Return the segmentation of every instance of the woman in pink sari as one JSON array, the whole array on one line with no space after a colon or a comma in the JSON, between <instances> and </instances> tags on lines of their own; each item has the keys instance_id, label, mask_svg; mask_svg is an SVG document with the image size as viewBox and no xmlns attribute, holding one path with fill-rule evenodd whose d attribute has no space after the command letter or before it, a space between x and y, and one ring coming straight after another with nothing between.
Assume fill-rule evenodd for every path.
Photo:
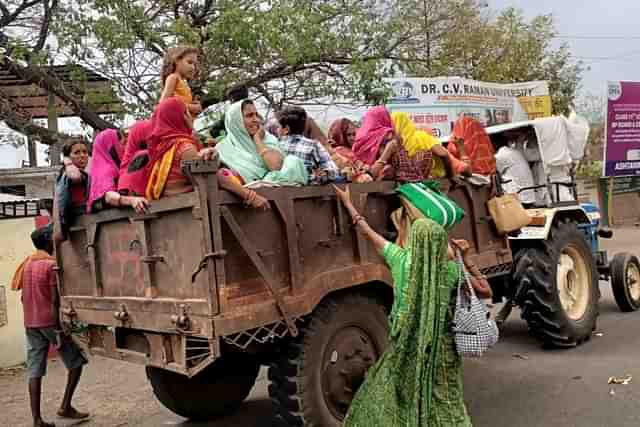
<instances>
[{"instance_id":1,"label":"woman in pink sari","mask_svg":"<svg viewBox=\"0 0 640 427\"><path fill-rule=\"evenodd\" d=\"M107 129L97 135L93 147L92 166L90 172L90 189L87 204L87 212L92 213L111 207L131 206L139 213L146 212L148 205L147 200L141 197L129 196L123 196L118 191L118 183L121 159L125 150L118 131L114 129Z\"/></svg>"},{"instance_id":2,"label":"woman in pink sari","mask_svg":"<svg viewBox=\"0 0 640 427\"><path fill-rule=\"evenodd\" d=\"M353 146L353 151L355 159L359 160L372 167L382 153L384 146L393 139L395 135L393 123L390 115L385 106L378 106L368 110L363 117L362 126L357 130L355 142Z\"/></svg>"}]
</instances>

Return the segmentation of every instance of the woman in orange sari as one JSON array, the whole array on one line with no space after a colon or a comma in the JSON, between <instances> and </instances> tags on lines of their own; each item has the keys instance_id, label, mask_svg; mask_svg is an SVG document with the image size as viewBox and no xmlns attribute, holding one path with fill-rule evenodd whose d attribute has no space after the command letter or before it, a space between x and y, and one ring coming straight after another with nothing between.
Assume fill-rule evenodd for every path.
<instances>
[{"instance_id":1,"label":"woman in orange sari","mask_svg":"<svg viewBox=\"0 0 640 427\"><path fill-rule=\"evenodd\" d=\"M482 175L494 175L496 172L495 150L486 132L479 121L472 118L463 116L456 122L447 148L450 154L457 159L470 162L471 170L472 173Z\"/></svg>"},{"instance_id":2,"label":"woman in orange sari","mask_svg":"<svg viewBox=\"0 0 640 427\"><path fill-rule=\"evenodd\" d=\"M192 191L193 188L188 178L181 171L181 161L202 158L208 159L212 158L215 152L214 148L203 149L197 139L193 137L193 120L184 102L175 97L164 99L156 108L152 118L152 129L148 144L149 160L147 167L149 177L146 188L146 197L150 200L156 200L163 196L169 196Z\"/></svg>"}]
</instances>

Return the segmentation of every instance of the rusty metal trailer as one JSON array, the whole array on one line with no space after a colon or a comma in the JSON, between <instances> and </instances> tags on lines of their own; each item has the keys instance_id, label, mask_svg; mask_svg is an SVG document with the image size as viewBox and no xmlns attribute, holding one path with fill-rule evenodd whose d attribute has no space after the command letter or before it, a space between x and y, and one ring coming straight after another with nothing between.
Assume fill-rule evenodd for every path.
<instances>
[{"instance_id":1,"label":"rusty metal trailer","mask_svg":"<svg viewBox=\"0 0 640 427\"><path fill-rule=\"evenodd\" d=\"M260 188L259 193L270 200L272 210L261 211L245 208L236 197L218 188L216 161L192 161L183 166L196 191L155 201L146 215L136 215L129 209L115 209L80 217L70 229L69 239L56 245L62 323L86 323L86 344L92 354L145 365L156 396L166 407L183 416L196 419L210 418L237 408L252 388L260 365L269 365L270 390L275 406L275 421L285 425L339 426L366 370L382 353L387 343L387 316L393 300L391 274L370 243L352 227L346 211L338 202L330 185L293 188ZM489 190L466 183L445 181L442 188L467 211L466 217L451 234L469 240L476 261L491 278L511 273L512 257L508 239L495 234L486 206ZM394 181L351 185L352 198L374 229L391 239L395 233L389 214L400 205L394 192Z\"/></svg>"}]
</instances>

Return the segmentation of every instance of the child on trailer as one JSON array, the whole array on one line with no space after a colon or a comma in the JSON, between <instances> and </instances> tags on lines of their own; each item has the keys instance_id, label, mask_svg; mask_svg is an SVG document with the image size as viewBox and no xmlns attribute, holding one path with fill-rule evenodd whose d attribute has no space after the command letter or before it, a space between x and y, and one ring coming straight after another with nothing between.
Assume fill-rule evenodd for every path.
<instances>
[{"instance_id":1,"label":"child on trailer","mask_svg":"<svg viewBox=\"0 0 640 427\"><path fill-rule=\"evenodd\" d=\"M165 56L161 75L163 90L161 97L161 101L174 96L182 100L186 105L188 111L193 118L197 117L203 110L199 101L194 99L190 88L187 82L195 77L198 63L198 49L187 46L178 46L168 50Z\"/></svg>"}]
</instances>

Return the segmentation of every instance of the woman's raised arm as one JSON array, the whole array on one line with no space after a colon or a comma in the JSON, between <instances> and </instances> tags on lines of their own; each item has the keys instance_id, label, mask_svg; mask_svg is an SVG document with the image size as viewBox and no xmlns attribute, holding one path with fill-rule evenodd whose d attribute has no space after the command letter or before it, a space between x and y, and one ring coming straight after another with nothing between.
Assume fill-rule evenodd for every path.
<instances>
[{"instance_id":1,"label":"woman's raised arm","mask_svg":"<svg viewBox=\"0 0 640 427\"><path fill-rule=\"evenodd\" d=\"M371 240L376 250L379 254L383 254L384 248L388 241L369 226L364 217L360 215L351 200L349 185L343 190L334 185L334 188L338 197L342 202L351 215L353 222L365 236Z\"/></svg>"}]
</instances>

